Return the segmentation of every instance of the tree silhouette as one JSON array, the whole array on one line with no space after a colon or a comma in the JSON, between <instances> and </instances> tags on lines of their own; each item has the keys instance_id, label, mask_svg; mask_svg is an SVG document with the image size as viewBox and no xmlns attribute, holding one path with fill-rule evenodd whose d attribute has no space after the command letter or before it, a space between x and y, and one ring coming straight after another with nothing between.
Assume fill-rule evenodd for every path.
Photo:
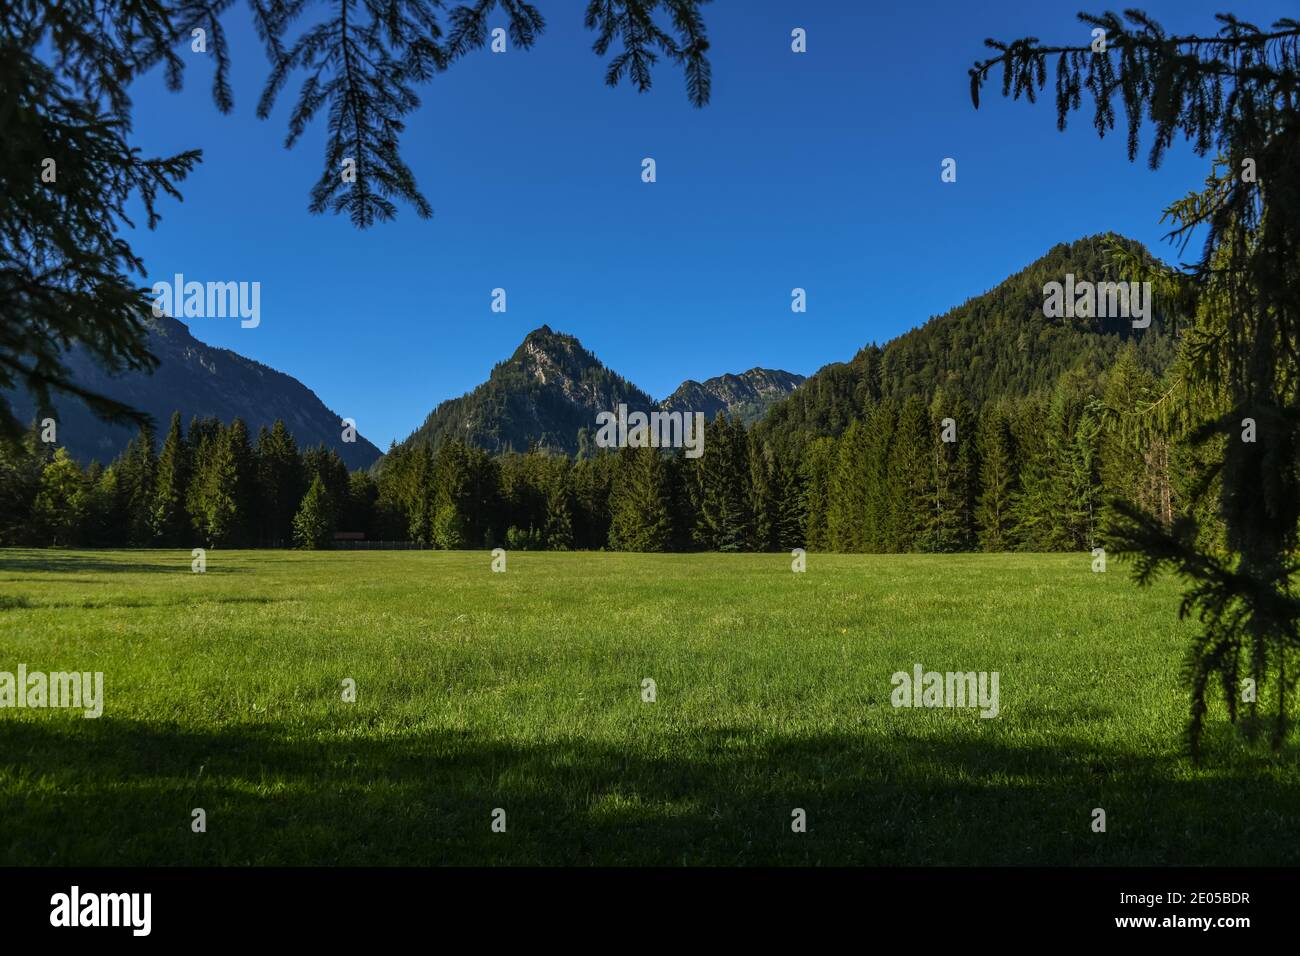
<instances>
[{"instance_id":1,"label":"tree silhouette","mask_svg":"<svg viewBox=\"0 0 1300 956\"><path fill-rule=\"evenodd\" d=\"M1291 588L1300 513L1300 359L1300 21L1282 18L1269 31L1222 14L1216 34L1171 36L1145 14L1131 9L1124 16L1080 14L1080 20L1104 36L1104 45L1044 46L1033 36L1008 43L985 41L998 55L970 69L972 100L978 109L981 87L1000 67L1002 95L1034 101L1047 84L1048 59L1054 59L1058 129L1082 106L1085 91L1093 103L1093 125L1103 137L1116 126L1115 97L1126 112L1128 156L1136 159L1143 122L1155 128L1148 163L1155 170L1179 134L1201 155L1215 154L1205 188L1169 205L1164 216L1181 251L1199 230L1205 237L1199 260L1181 269L1155 269L1128 258L1132 279L1150 279L1164 299L1192 323L1183 338L1184 399L1207 393L1194 434L1200 442L1225 435L1218 506L1226 526L1228 555L1216 555L1198 546L1196 520L1188 516L1172 525L1131 504L1119 503L1114 539L1134 556L1140 583L1167 569L1190 582L1180 612L1197 615L1205 626L1189 652L1186 670L1192 700L1187 743L1194 758L1199 752L1210 684L1217 676L1233 721L1243 675L1276 688L1273 744L1279 747L1287 731L1287 691L1296 678L1287 661L1299 645L1300 604ZM1259 434L1247 439L1247 420Z\"/></svg>"},{"instance_id":2,"label":"tree silhouette","mask_svg":"<svg viewBox=\"0 0 1300 956\"><path fill-rule=\"evenodd\" d=\"M196 30L216 62L212 99L223 114L235 106L229 79L230 53L221 22L235 0L16 0L0 5L0 92L5 136L0 139L0 297L7 311L0 329L0 391L23 386L43 412L52 408L51 391L76 395L101 419L145 423L148 416L76 385L63 359L66 350L77 344L108 371L151 370L158 364L147 348L149 293L130 279L145 268L122 234L129 202L141 201L150 229L160 220L154 205L160 193L181 198L177 186L202 158L197 148L164 158L143 158L131 143L132 110L128 87L141 75L161 65L169 89L181 88L184 64L177 48L197 43ZM433 211L399 152L406 117L421 104L416 88L489 40L489 16L499 9L513 44L528 49L546 27L539 10L524 0L478 0L453 6L443 0L248 0L272 65L256 111L264 119L291 78L302 75L297 100L289 118L286 146L291 148L324 109L327 129L323 169L309 195L311 212L346 212L359 228L393 218L399 199L427 218ZM604 79L613 86L626 76L637 90L647 91L660 53L682 67L690 102L700 107L709 100L710 72L701 0L591 0L584 25L596 33L595 52L612 55ZM0 396L0 440L16 443L23 431L7 400ZM345 177L344 159L355 163Z\"/></svg>"}]
</instances>

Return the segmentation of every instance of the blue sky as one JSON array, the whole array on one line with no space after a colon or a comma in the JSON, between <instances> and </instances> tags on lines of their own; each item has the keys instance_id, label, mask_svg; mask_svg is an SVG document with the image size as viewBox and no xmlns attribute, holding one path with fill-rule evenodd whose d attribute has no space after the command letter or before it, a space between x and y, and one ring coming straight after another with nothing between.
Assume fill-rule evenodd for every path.
<instances>
[{"instance_id":1,"label":"blue sky","mask_svg":"<svg viewBox=\"0 0 1300 956\"><path fill-rule=\"evenodd\" d=\"M1107 9L1077 0L911 0L904 4L831 0L720 0L707 8L714 82L712 104L699 111L688 104L680 71L661 63L651 93L607 87L577 0L534 0L549 22L533 51L476 52L425 86L404 138L404 154L436 215L425 221L403 206L396 221L359 232L345 216L308 214L308 192L319 174L325 132L320 122L289 152L282 145L298 83L291 81L270 120L253 115L268 63L242 3L225 17L234 63L235 111L224 117L211 105L211 62L188 50L185 89L171 94L154 74L135 88L137 144L154 156L201 146L205 161L182 187L185 202L164 201L162 225L131 237L152 282L182 271L191 280L261 282L261 324L248 330L232 319L189 319L197 338L250 356L300 379L381 448L409 434L438 402L477 386L538 325L574 334L604 362L658 398L683 381L762 366L809 374L873 341L884 341L991 287L1059 242L1112 229L1146 242L1160 255L1172 257L1158 222L1164 204L1201 183L1207 165L1181 143L1157 174L1126 159L1122 130L1100 142L1085 112L1058 134L1051 100L1034 105L1004 100L990 87L978 112L969 101L967 71L988 38L1088 42L1076 11ZM1160 0L1142 6L1172 32L1210 31L1214 12L1227 8L1262 25L1294 12L1294 3ZM789 311L793 287L807 289L808 313ZM939 181L944 157L958 160L957 183ZM791 53L790 31L807 30L808 53ZM495 287L507 289L508 313L489 310ZM641 182L641 160L656 159L658 182Z\"/></svg>"}]
</instances>

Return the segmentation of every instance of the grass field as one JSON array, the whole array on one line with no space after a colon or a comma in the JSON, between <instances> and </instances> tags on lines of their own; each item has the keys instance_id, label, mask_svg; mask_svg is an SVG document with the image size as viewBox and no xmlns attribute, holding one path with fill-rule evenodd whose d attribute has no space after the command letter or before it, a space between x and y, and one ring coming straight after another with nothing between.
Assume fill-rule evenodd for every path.
<instances>
[{"instance_id":1,"label":"grass field","mask_svg":"<svg viewBox=\"0 0 1300 956\"><path fill-rule=\"evenodd\" d=\"M1177 584L1138 590L1120 565L1094 575L1088 555L809 556L807 573L793 574L785 555L510 554L506 573L491 573L487 552L209 552L207 573L191 574L189 551L79 552L0 550L0 669L103 671L106 704L99 720L64 710L0 709L0 863L9 864L1174 864L1300 863L1300 767L1293 747L1279 757L1241 744L1216 707L1204 765L1197 770L1179 755L1186 705L1177 677L1190 625L1176 620ZM892 708L890 675L919 663L927 670L999 671L1001 712ZM191 832L191 810L206 810L207 833ZM793 808L807 811L807 833L791 832ZM506 833L492 832L493 809L506 810ZM1106 810L1106 833L1090 828L1095 807ZM657 700L642 702L642 679L656 681ZM343 701L343 679L356 680L356 702Z\"/></svg>"}]
</instances>

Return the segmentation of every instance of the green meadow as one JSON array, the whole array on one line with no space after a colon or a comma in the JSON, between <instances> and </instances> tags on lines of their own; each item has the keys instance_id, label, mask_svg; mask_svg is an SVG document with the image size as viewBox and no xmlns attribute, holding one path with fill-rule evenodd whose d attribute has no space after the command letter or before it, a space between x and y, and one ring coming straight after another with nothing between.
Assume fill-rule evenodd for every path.
<instances>
[{"instance_id":1,"label":"green meadow","mask_svg":"<svg viewBox=\"0 0 1300 956\"><path fill-rule=\"evenodd\" d=\"M56 551L0 550L0 670L103 672L104 712L0 708L0 863L9 865L518 864L1082 864L1293 864L1300 861L1300 765L1294 745L1278 756L1245 741L1216 704L1200 768L1180 755L1187 703L1178 675L1193 623L1178 621L1175 581L1139 590L1120 563L1093 574L1089 555L809 555L806 573L792 574L789 556L511 552L505 573L492 573L487 552L208 552L206 573L192 573L189 551ZM972 708L894 708L890 675L920 664L927 670L999 672L999 715L985 720ZM806 833L791 831L795 807L806 811ZM207 832L192 832L193 809L204 809ZM1105 809L1106 832L1093 832L1093 808ZM654 680L655 701L643 701L645 679ZM504 810L505 832L492 829L496 809Z\"/></svg>"}]
</instances>

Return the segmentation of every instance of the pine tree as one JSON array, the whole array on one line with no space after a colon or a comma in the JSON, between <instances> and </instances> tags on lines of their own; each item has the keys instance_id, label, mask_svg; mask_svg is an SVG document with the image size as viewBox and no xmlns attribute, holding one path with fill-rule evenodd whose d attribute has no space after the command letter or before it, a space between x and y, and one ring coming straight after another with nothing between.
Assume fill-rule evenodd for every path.
<instances>
[{"instance_id":1,"label":"pine tree","mask_svg":"<svg viewBox=\"0 0 1300 956\"><path fill-rule=\"evenodd\" d=\"M703 454L699 460L700 489L696 533L696 541L706 549L727 552L749 550L754 537L754 518L752 510L752 491L748 458L748 443L743 424L725 413L720 415L708 426Z\"/></svg>"},{"instance_id":2,"label":"pine tree","mask_svg":"<svg viewBox=\"0 0 1300 956\"><path fill-rule=\"evenodd\" d=\"M1102 431L1099 450L1100 459L1099 478L1108 498L1133 503L1149 514L1158 515L1166 526L1172 524L1174 506L1171 483L1168 439L1149 409L1157 399L1155 376L1139 365L1136 350L1131 344L1123 350L1107 374L1098 409ZM1109 516L1112 520L1119 516L1111 509Z\"/></svg>"},{"instance_id":3,"label":"pine tree","mask_svg":"<svg viewBox=\"0 0 1300 956\"><path fill-rule=\"evenodd\" d=\"M305 81L290 120L289 146L296 142L323 106L327 114L325 167L312 192L311 211L347 212L356 226L363 227L395 217L394 197L410 203L421 217L428 218L433 212L400 154L397 135L405 127L406 117L420 102L415 86L489 41L489 15L497 4L488 0L457 6L443 25L444 5L436 0L414 0L399 17L370 13L368 5L344 5L335 22L304 24L298 37L289 37L303 11L299 4L278 8L278 16L259 18L271 59L277 64L265 86L258 112L266 117L291 74L301 70ZM611 86L626 77L643 93L652 86L652 67L661 56L683 66L689 100L698 107L709 101L711 78L705 24L699 8L707 0L613 0L589 6L585 25L597 33L593 49L603 57L616 39L623 49L612 57L604 76ZM512 43L521 49L530 48L546 26L541 14L531 3L502 3L501 12ZM346 183L338 171L342 157L356 158L355 180ZM349 55L349 47L361 43L370 55Z\"/></svg>"},{"instance_id":4,"label":"pine tree","mask_svg":"<svg viewBox=\"0 0 1300 956\"><path fill-rule=\"evenodd\" d=\"M377 492L376 517L380 537L383 541L407 538L413 522L412 510L415 500L414 487L416 483L417 456L422 457L428 453L428 449L397 445L393 443L389 448L376 475Z\"/></svg>"},{"instance_id":5,"label":"pine tree","mask_svg":"<svg viewBox=\"0 0 1300 956\"><path fill-rule=\"evenodd\" d=\"M1094 400L1084 405L1070 437L1069 452L1064 461L1068 469L1066 473L1071 521L1071 538L1066 547L1089 550L1098 544L1102 506L1101 488L1098 474L1099 460L1098 449L1101 427Z\"/></svg>"},{"instance_id":6,"label":"pine tree","mask_svg":"<svg viewBox=\"0 0 1300 956\"><path fill-rule=\"evenodd\" d=\"M190 520L185 508L190 472L189 450L181 430L180 413L176 412L173 416L158 460L150 519L150 524L154 540L164 546L181 546L190 540Z\"/></svg>"},{"instance_id":7,"label":"pine tree","mask_svg":"<svg viewBox=\"0 0 1300 956\"><path fill-rule=\"evenodd\" d=\"M864 424L865 449L861 466L864 476L866 491L863 519L864 529L864 550L875 553L883 553L900 550L893 524L894 501L892 495L890 468L898 420L898 405L893 399L884 399L871 407Z\"/></svg>"},{"instance_id":8,"label":"pine tree","mask_svg":"<svg viewBox=\"0 0 1300 956\"><path fill-rule=\"evenodd\" d=\"M1058 550L1085 550L1094 547L1101 501L1098 492L1097 470L1099 463L1097 451L1100 430L1091 383L1080 373L1066 373L1053 391L1046 424L1048 456L1046 500L1050 503L1051 546Z\"/></svg>"},{"instance_id":9,"label":"pine tree","mask_svg":"<svg viewBox=\"0 0 1300 956\"><path fill-rule=\"evenodd\" d=\"M1004 403L985 405L979 417L978 436L980 471L980 494L975 514L980 547L985 551L994 552L1010 550L1014 546L1012 508L1018 470L1008 414Z\"/></svg>"},{"instance_id":10,"label":"pine tree","mask_svg":"<svg viewBox=\"0 0 1300 956\"><path fill-rule=\"evenodd\" d=\"M742 431L747 453L750 496L748 510L753 517L750 548L759 551L771 551L775 549L775 537L777 493L773 486L771 451L750 432Z\"/></svg>"},{"instance_id":11,"label":"pine tree","mask_svg":"<svg viewBox=\"0 0 1300 956\"><path fill-rule=\"evenodd\" d=\"M239 501L240 463L238 450L233 442L231 429L223 429L218 437L205 473L202 494L202 522L207 534L208 547L238 546L239 541L240 524Z\"/></svg>"},{"instance_id":12,"label":"pine tree","mask_svg":"<svg viewBox=\"0 0 1300 956\"><path fill-rule=\"evenodd\" d=\"M494 529L501 526L499 518L502 512L499 463L481 448L467 447L469 480L464 501L467 523L467 532L475 546L494 547Z\"/></svg>"},{"instance_id":13,"label":"pine tree","mask_svg":"<svg viewBox=\"0 0 1300 956\"><path fill-rule=\"evenodd\" d=\"M307 486L302 459L294 439L282 420L277 419L270 430L260 429L255 452L259 529L258 538L265 546L292 540L292 521Z\"/></svg>"},{"instance_id":14,"label":"pine tree","mask_svg":"<svg viewBox=\"0 0 1300 956\"><path fill-rule=\"evenodd\" d=\"M0 3L0 36L3 40L5 69L0 77L0 101L5 103L4 137L0 137L0 170L32 170L32 175L8 175L0 192L0 275L4 276L5 317L0 332L0 393L25 387L37 409L51 408L51 391L79 397L96 417L122 424L148 425L148 416L74 383L67 359L75 346L108 373L153 369L158 364L147 348L150 296L130 274L143 272L143 265L128 245L128 208L141 204L149 228L157 224L156 199L160 192L176 195L176 186L200 159L197 150L166 158L148 158L126 138L132 128L129 84L140 72L166 58L178 71L181 60L173 50L180 25L201 15L195 8L160 2L98 4L76 1L58 4ZM17 440L22 431L6 400L0 403L0 440ZM138 534L147 522L141 514L132 530ZM42 176L52 160L53 184Z\"/></svg>"},{"instance_id":15,"label":"pine tree","mask_svg":"<svg viewBox=\"0 0 1300 956\"><path fill-rule=\"evenodd\" d=\"M437 533L442 532L444 542L458 547L462 544L460 531L461 521L451 500L443 499L444 513L439 523L438 519L439 503L436 459L432 448L425 447L416 450L408 466L409 470L406 479L406 511L409 516L408 534L411 540L424 544L435 545L437 541Z\"/></svg>"},{"instance_id":16,"label":"pine tree","mask_svg":"<svg viewBox=\"0 0 1300 956\"><path fill-rule=\"evenodd\" d=\"M831 492L831 483L838 460L837 441L831 438L821 437L809 442L805 447L799 469L805 489L805 528L806 548L810 550L830 550L832 546L830 533L829 516L832 505Z\"/></svg>"},{"instance_id":17,"label":"pine tree","mask_svg":"<svg viewBox=\"0 0 1300 956\"><path fill-rule=\"evenodd\" d=\"M698 464L700 459L688 459L684 455L674 454L666 459L669 507L673 530L669 550L676 552L688 552L698 549L694 531L698 523L698 503L700 499L701 475Z\"/></svg>"},{"instance_id":18,"label":"pine tree","mask_svg":"<svg viewBox=\"0 0 1300 956\"><path fill-rule=\"evenodd\" d=\"M611 504L611 524L608 544L615 550L645 552L665 551L671 542L672 530L666 465L659 451L647 446L638 448L623 448L618 453L619 469Z\"/></svg>"},{"instance_id":19,"label":"pine tree","mask_svg":"<svg viewBox=\"0 0 1300 956\"><path fill-rule=\"evenodd\" d=\"M806 501L806 491L800 471L791 465L784 456L776 455L773 468L772 481L775 496L774 513L774 546L777 551L786 552L805 545Z\"/></svg>"},{"instance_id":20,"label":"pine tree","mask_svg":"<svg viewBox=\"0 0 1300 956\"><path fill-rule=\"evenodd\" d=\"M235 469L235 481L233 496L236 506L236 512L234 540L239 547L248 546L256 542L258 525L257 474L257 463L246 422L237 417L231 421L228 438ZM343 492L346 493L346 468L343 468L345 477Z\"/></svg>"},{"instance_id":21,"label":"pine tree","mask_svg":"<svg viewBox=\"0 0 1300 956\"><path fill-rule=\"evenodd\" d=\"M461 441L450 441L444 443L438 450L430 477L432 484L432 503L434 519L432 542L439 548L453 550L464 547L472 538L470 531L470 511L472 479L469 449Z\"/></svg>"},{"instance_id":22,"label":"pine tree","mask_svg":"<svg viewBox=\"0 0 1300 956\"><path fill-rule=\"evenodd\" d=\"M211 539L207 525L207 495L212 482L211 472L215 449L220 437L220 427L218 422L215 430L205 423L193 418L189 428L190 443L192 451L190 480L186 495L186 509L194 532L203 543L210 543Z\"/></svg>"},{"instance_id":23,"label":"pine tree","mask_svg":"<svg viewBox=\"0 0 1300 956\"><path fill-rule=\"evenodd\" d=\"M892 550L907 552L923 549L925 545L933 483L930 451L932 439L930 432L928 411L918 396L907 398L900 410L897 427L891 444L887 485L891 504L889 520Z\"/></svg>"},{"instance_id":24,"label":"pine tree","mask_svg":"<svg viewBox=\"0 0 1300 956\"><path fill-rule=\"evenodd\" d=\"M151 523L157 464L152 428L143 427L125 450L119 460L118 475L118 484L121 506L127 517L127 543L133 546L146 546L152 542L154 532Z\"/></svg>"},{"instance_id":25,"label":"pine tree","mask_svg":"<svg viewBox=\"0 0 1300 956\"><path fill-rule=\"evenodd\" d=\"M572 481L576 511L574 525L576 547L587 549L603 548L609 540L611 518L610 507L618 460L614 454L601 450L589 459L576 463L572 471Z\"/></svg>"},{"instance_id":26,"label":"pine tree","mask_svg":"<svg viewBox=\"0 0 1300 956\"><path fill-rule=\"evenodd\" d=\"M315 550L328 548L332 540L334 508L321 477L318 473L313 477L312 482L296 514L293 523L295 541L301 549Z\"/></svg>"},{"instance_id":27,"label":"pine tree","mask_svg":"<svg viewBox=\"0 0 1300 956\"><path fill-rule=\"evenodd\" d=\"M928 517L927 550L938 552L949 552L969 549L974 539L974 513L977 484L974 416L970 405L958 390L939 390L930 405L930 428L932 439L933 506Z\"/></svg>"},{"instance_id":28,"label":"pine tree","mask_svg":"<svg viewBox=\"0 0 1300 956\"><path fill-rule=\"evenodd\" d=\"M334 511L331 520L336 529L342 523L347 504L349 474L346 466L337 451L322 444L306 451L303 456L303 465L304 479L307 484L316 476L320 476Z\"/></svg>"},{"instance_id":29,"label":"pine tree","mask_svg":"<svg viewBox=\"0 0 1300 956\"><path fill-rule=\"evenodd\" d=\"M85 540L92 547L121 547L125 542L124 522L118 510L117 477L113 467L103 468L94 461L86 476L88 504L85 520Z\"/></svg>"},{"instance_id":30,"label":"pine tree","mask_svg":"<svg viewBox=\"0 0 1300 956\"><path fill-rule=\"evenodd\" d=\"M378 485L369 473L363 471L350 474L347 506L343 526L345 530L366 533L369 537L374 535L378 494Z\"/></svg>"},{"instance_id":31,"label":"pine tree","mask_svg":"<svg viewBox=\"0 0 1300 956\"><path fill-rule=\"evenodd\" d=\"M46 452L34 423L23 440L16 442L0 441L0 544L9 546L36 541L36 533L32 526L34 501L40 489Z\"/></svg>"},{"instance_id":32,"label":"pine tree","mask_svg":"<svg viewBox=\"0 0 1300 956\"><path fill-rule=\"evenodd\" d=\"M44 469L39 490L34 502L34 520L45 543L57 546L79 543L86 509L86 482L80 467L70 457L65 448L59 447Z\"/></svg>"},{"instance_id":33,"label":"pine tree","mask_svg":"<svg viewBox=\"0 0 1300 956\"><path fill-rule=\"evenodd\" d=\"M830 543L833 550L847 552L861 552L867 549L867 505L869 494L869 478L866 468L868 441L865 425L860 421L853 421L838 442L838 456L832 479L828 520Z\"/></svg>"},{"instance_id":34,"label":"pine tree","mask_svg":"<svg viewBox=\"0 0 1300 956\"><path fill-rule=\"evenodd\" d=\"M1053 481L1055 443L1049 443L1048 430L1045 426L1048 416L1048 404L1042 395L1033 395L1013 405L1011 419L1012 439L1020 466L1018 485L1011 497L1013 537L1019 546L1029 551L1050 551L1056 547L1055 527L1057 518Z\"/></svg>"},{"instance_id":35,"label":"pine tree","mask_svg":"<svg viewBox=\"0 0 1300 956\"><path fill-rule=\"evenodd\" d=\"M571 511L567 469L562 466L553 468L546 505L546 516L543 534L545 547L554 550L567 551L573 547L573 524Z\"/></svg>"}]
</instances>

